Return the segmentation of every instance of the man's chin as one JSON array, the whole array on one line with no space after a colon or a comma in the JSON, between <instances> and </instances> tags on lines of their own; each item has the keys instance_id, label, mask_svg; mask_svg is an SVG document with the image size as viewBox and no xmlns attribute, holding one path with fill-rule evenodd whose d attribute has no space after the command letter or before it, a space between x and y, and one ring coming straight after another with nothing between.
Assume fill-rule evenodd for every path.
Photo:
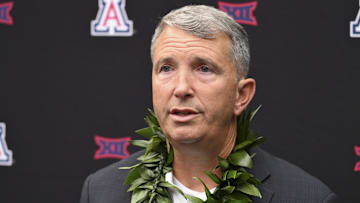
<instances>
[{"instance_id":1,"label":"man's chin","mask_svg":"<svg viewBox=\"0 0 360 203\"><path fill-rule=\"evenodd\" d=\"M178 143L179 144L193 144L200 141L201 140L201 136L197 136L191 135L193 133L187 133L181 132L183 133L175 133L171 136L171 140L174 142Z\"/></svg>"},{"instance_id":2,"label":"man's chin","mask_svg":"<svg viewBox=\"0 0 360 203\"><path fill-rule=\"evenodd\" d=\"M184 144L193 144L199 141L201 139L199 138L195 139L184 139L179 141L179 143Z\"/></svg>"}]
</instances>

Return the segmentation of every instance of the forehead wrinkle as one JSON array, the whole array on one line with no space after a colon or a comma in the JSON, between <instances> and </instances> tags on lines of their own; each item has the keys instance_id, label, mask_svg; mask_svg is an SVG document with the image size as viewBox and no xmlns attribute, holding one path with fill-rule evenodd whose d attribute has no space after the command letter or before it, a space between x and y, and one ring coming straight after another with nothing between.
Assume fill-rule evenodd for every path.
<instances>
[{"instance_id":1,"label":"forehead wrinkle","mask_svg":"<svg viewBox=\"0 0 360 203\"><path fill-rule=\"evenodd\" d=\"M174 58L183 57L189 57L185 55L197 55L202 58L206 58L213 59L214 62L220 60L219 57L223 57L225 52L228 57L229 56L230 48L229 46L223 46L224 43L229 44L229 38L223 33L216 34L212 39L206 39L190 35L186 32L184 36L180 33L185 32L181 30L174 33L173 30L178 30L171 28L172 29L166 28L160 36L154 48L154 54L153 58L155 63L160 61L158 59L170 56Z\"/></svg>"},{"instance_id":2,"label":"forehead wrinkle","mask_svg":"<svg viewBox=\"0 0 360 203\"><path fill-rule=\"evenodd\" d=\"M175 52L188 53L199 51L198 48L205 50L205 51L211 55L215 55L212 57L219 55L221 51L220 52L216 52L219 50L214 46L206 46L208 45L202 43L200 44L192 43L199 40L193 40L191 41L184 42L174 41L170 41L159 44L159 46L155 49L160 51L155 51L155 53L158 52L158 53L169 52Z\"/></svg>"},{"instance_id":3,"label":"forehead wrinkle","mask_svg":"<svg viewBox=\"0 0 360 203\"><path fill-rule=\"evenodd\" d=\"M208 44L208 42L214 42L213 40L217 39L216 38L206 39L194 36L189 36L192 38L185 37L185 40L183 37L175 36L169 36L165 37L161 36L158 41L159 42L160 42L158 46L163 46L167 44L177 44L182 45L178 47L184 47L188 46L189 47L194 46L192 47L197 47L197 45L195 44L199 43ZM215 41L214 46L216 43Z\"/></svg>"},{"instance_id":4,"label":"forehead wrinkle","mask_svg":"<svg viewBox=\"0 0 360 203\"><path fill-rule=\"evenodd\" d=\"M198 42L204 41L206 39L199 38L194 36L194 37L191 38L193 39L185 39L181 37L175 36L167 36L164 40L162 37L162 42L164 43L168 43L173 41L174 42L185 43Z\"/></svg>"}]
</instances>

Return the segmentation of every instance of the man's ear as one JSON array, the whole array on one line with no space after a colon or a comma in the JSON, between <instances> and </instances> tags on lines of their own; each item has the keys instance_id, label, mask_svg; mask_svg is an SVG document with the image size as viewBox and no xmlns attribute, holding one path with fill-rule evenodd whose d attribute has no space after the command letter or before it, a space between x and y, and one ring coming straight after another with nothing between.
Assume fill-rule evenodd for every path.
<instances>
[{"instance_id":1,"label":"man's ear","mask_svg":"<svg viewBox=\"0 0 360 203\"><path fill-rule=\"evenodd\" d=\"M255 93L256 88L256 84L255 80L251 78L246 78L248 79L240 79L237 85L236 102L235 100L234 114L238 117L241 113L248 105L252 99Z\"/></svg>"}]
</instances>

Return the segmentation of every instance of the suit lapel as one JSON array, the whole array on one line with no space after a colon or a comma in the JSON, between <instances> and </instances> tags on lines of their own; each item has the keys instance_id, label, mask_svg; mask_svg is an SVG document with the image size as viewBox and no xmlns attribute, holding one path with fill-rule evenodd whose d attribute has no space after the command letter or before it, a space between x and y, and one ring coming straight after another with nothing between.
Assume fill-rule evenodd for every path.
<instances>
[{"instance_id":1,"label":"suit lapel","mask_svg":"<svg viewBox=\"0 0 360 203\"><path fill-rule=\"evenodd\" d=\"M270 203L272 198L274 194L274 192L270 190L263 186L258 188L260 189L260 191L262 195L262 196L261 200L260 198L254 198L254 202L252 203Z\"/></svg>"},{"instance_id":2,"label":"suit lapel","mask_svg":"<svg viewBox=\"0 0 360 203\"><path fill-rule=\"evenodd\" d=\"M256 198L254 199L254 203L270 203L273 195L274 195L274 193L271 189L267 187L267 182L271 181L270 180L271 175L266 164L266 160L264 154L262 150L256 147L256 148L250 150L250 154L256 153L256 155L253 159L253 168L248 171L251 173L263 183L263 185L259 187L260 191L262 195L262 198Z\"/></svg>"}]
</instances>

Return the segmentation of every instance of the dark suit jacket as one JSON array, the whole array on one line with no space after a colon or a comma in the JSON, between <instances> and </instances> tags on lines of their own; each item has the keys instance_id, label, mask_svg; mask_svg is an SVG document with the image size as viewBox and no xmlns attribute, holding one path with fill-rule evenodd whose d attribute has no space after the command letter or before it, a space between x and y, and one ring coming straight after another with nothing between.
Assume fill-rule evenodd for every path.
<instances>
[{"instance_id":1,"label":"dark suit jacket","mask_svg":"<svg viewBox=\"0 0 360 203\"><path fill-rule=\"evenodd\" d=\"M327 186L320 181L299 168L260 149L255 149L256 156L254 158L254 169L249 171L263 182L263 186L259 186L263 199L254 199L254 203L335 203L336 196ZM127 159L120 161L100 170L93 174L87 177L83 187L80 202L83 203L123 203L130 202L132 194L127 192L128 187L123 184L128 174L129 170L120 170L117 168L124 166L130 166L134 165L138 162L136 158L145 152L141 151L134 154Z\"/></svg>"}]
</instances>

